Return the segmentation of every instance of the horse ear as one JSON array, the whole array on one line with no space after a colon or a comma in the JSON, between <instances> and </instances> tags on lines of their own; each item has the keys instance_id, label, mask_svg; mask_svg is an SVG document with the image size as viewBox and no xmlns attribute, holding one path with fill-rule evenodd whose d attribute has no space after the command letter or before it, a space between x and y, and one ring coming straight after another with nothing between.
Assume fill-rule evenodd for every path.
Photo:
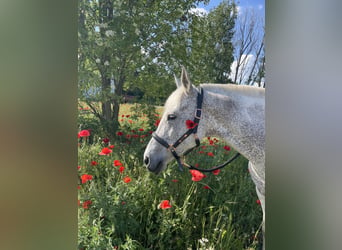
<instances>
[{"instance_id":1,"label":"horse ear","mask_svg":"<svg viewBox=\"0 0 342 250\"><path fill-rule=\"evenodd\" d=\"M188 94L190 91L192 87L192 85L189 79L188 73L187 72L183 65L182 67L181 80L181 84L184 88L186 93Z\"/></svg>"},{"instance_id":2,"label":"horse ear","mask_svg":"<svg viewBox=\"0 0 342 250\"><path fill-rule=\"evenodd\" d=\"M174 76L174 77L177 88L181 87L182 85L180 79L176 77L175 73Z\"/></svg>"}]
</instances>

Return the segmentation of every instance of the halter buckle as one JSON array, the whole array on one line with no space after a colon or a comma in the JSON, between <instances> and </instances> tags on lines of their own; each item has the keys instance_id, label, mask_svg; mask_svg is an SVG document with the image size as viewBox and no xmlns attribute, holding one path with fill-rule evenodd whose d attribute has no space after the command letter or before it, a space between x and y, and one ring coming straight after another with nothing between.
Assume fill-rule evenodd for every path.
<instances>
[{"instance_id":1,"label":"halter buckle","mask_svg":"<svg viewBox=\"0 0 342 250\"><path fill-rule=\"evenodd\" d=\"M201 118L202 109L200 108L201 109L197 108L195 114L195 118L200 120Z\"/></svg>"}]
</instances>

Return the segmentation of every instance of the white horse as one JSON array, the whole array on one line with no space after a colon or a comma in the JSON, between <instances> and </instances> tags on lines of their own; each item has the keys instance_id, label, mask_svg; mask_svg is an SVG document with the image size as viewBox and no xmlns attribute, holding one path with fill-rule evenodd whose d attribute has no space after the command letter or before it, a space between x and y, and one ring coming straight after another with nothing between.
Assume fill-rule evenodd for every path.
<instances>
[{"instance_id":1,"label":"white horse","mask_svg":"<svg viewBox=\"0 0 342 250\"><path fill-rule=\"evenodd\" d=\"M223 139L236 150L249 160L248 168L252 179L256 186L256 191L262 206L263 214L263 236L265 229L265 92L263 88L254 87L229 84L201 84L200 87L203 90L201 111L198 111L198 97L201 95L199 90L191 84L186 70L182 68L181 80L176 79L177 88L169 97L165 104L164 113L161 119L158 127L153 137L148 144L144 154L144 161L149 171L158 173L165 169L168 163L174 158L181 164L180 156L193 147L203 138L209 136L215 136ZM194 119L198 124L195 130L187 129L185 124L187 120L192 120L194 116L201 119ZM264 240L263 248L266 246ZM172 142L179 138L175 143Z\"/></svg>"}]
</instances>

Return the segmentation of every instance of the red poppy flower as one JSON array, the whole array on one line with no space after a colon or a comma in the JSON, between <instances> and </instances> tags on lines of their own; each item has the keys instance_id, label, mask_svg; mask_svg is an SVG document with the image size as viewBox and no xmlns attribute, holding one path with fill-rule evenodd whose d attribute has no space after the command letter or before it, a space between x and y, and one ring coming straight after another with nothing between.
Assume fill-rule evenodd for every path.
<instances>
[{"instance_id":1,"label":"red poppy flower","mask_svg":"<svg viewBox=\"0 0 342 250\"><path fill-rule=\"evenodd\" d=\"M209 189L211 188L207 185L203 186L204 189Z\"/></svg>"},{"instance_id":2,"label":"red poppy flower","mask_svg":"<svg viewBox=\"0 0 342 250\"><path fill-rule=\"evenodd\" d=\"M214 141L213 140L209 140L209 144L212 145L214 144Z\"/></svg>"},{"instance_id":3,"label":"red poppy flower","mask_svg":"<svg viewBox=\"0 0 342 250\"><path fill-rule=\"evenodd\" d=\"M196 127L198 124L198 123L193 122L195 121L190 120L186 120L186 126L188 129L192 129Z\"/></svg>"},{"instance_id":4,"label":"red poppy flower","mask_svg":"<svg viewBox=\"0 0 342 250\"><path fill-rule=\"evenodd\" d=\"M95 161L91 161L91 165L94 166L96 166L98 163Z\"/></svg>"},{"instance_id":5,"label":"red poppy flower","mask_svg":"<svg viewBox=\"0 0 342 250\"><path fill-rule=\"evenodd\" d=\"M90 136L90 131L88 130L83 130L81 131L77 134L81 137L86 137Z\"/></svg>"},{"instance_id":6,"label":"red poppy flower","mask_svg":"<svg viewBox=\"0 0 342 250\"><path fill-rule=\"evenodd\" d=\"M88 181L93 179L93 176L91 175L84 174L81 176L82 184L87 182Z\"/></svg>"},{"instance_id":7,"label":"red poppy flower","mask_svg":"<svg viewBox=\"0 0 342 250\"><path fill-rule=\"evenodd\" d=\"M79 170L81 167L82 166L78 166L77 169Z\"/></svg>"},{"instance_id":8,"label":"red poppy flower","mask_svg":"<svg viewBox=\"0 0 342 250\"><path fill-rule=\"evenodd\" d=\"M90 200L86 200L88 201L84 201L82 205L84 209L88 209L89 207L92 203L92 201Z\"/></svg>"},{"instance_id":9,"label":"red poppy flower","mask_svg":"<svg viewBox=\"0 0 342 250\"><path fill-rule=\"evenodd\" d=\"M104 138L102 141L105 143L109 143L110 139L109 141L109 138Z\"/></svg>"},{"instance_id":10,"label":"red poppy flower","mask_svg":"<svg viewBox=\"0 0 342 250\"><path fill-rule=\"evenodd\" d=\"M131 125L133 122L132 120L128 120L128 121Z\"/></svg>"},{"instance_id":11,"label":"red poppy flower","mask_svg":"<svg viewBox=\"0 0 342 250\"><path fill-rule=\"evenodd\" d=\"M107 155L111 153L112 151L112 150L106 147L104 148L103 148L99 154L100 155Z\"/></svg>"},{"instance_id":12,"label":"red poppy flower","mask_svg":"<svg viewBox=\"0 0 342 250\"><path fill-rule=\"evenodd\" d=\"M139 128L139 131L144 131L144 129L143 128Z\"/></svg>"},{"instance_id":13,"label":"red poppy flower","mask_svg":"<svg viewBox=\"0 0 342 250\"><path fill-rule=\"evenodd\" d=\"M180 180L174 179L173 178L172 182L176 182L175 183L179 181Z\"/></svg>"},{"instance_id":14,"label":"red poppy flower","mask_svg":"<svg viewBox=\"0 0 342 250\"><path fill-rule=\"evenodd\" d=\"M160 122L160 119L157 119L154 124L157 128Z\"/></svg>"},{"instance_id":15,"label":"red poppy flower","mask_svg":"<svg viewBox=\"0 0 342 250\"><path fill-rule=\"evenodd\" d=\"M131 182L131 178L127 176L123 178L123 180L126 184L127 183Z\"/></svg>"},{"instance_id":16,"label":"red poppy flower","mask_svg":"<svg viewBox=\"0 0 342 250\"><path fill-rule=\"evenodd\" d=\"M256 203L259 205L261 205L261 201L259 200L260 199L256 200Z\"/></svg>"},{"instance_id":17,"label":"red poppy flower","mask_svg":"<svg viewBox=\"0 0 342 250\"><path fill-rule=\"evenodd\" d=\"M202 180L205 176L204 174L197 170L190 170L190 172L192 175L192 180L194 181L198 181Z\"/></svg>"},{"instance_id":18,"label":"red poppy flower","mask_svg":"<svg viewBox=\"0 0 342 250\"><path fill-rule=\"evenodd\" d=\"M215 170L211 172L215 175L218 175L219 174L221 170L219 169Z\"/></svg>"},{"instance_id":19,"label":"red poppy flower","mask_svg":"<svg viewBox=\"0 0 342 250\"><path fill-rule=\"evenodd\" d=\"M81 188L80 184L79 186L78 184L77 189L80 190Z\"/></svg>"},{"instance_id":20,"label":"red poppy flower","mask_svg":"<svg viewBox=\"0 0 342 250\"><path fill-rule=\"evenodd\" d=\"M225 145L223 148L227 151L230 151L231 150L229 146Z\"/></svg>"},{"instance_id":21,"label":"red poppy flower","mask_svg":"<svg viewBox=\"0 0 342 250\"><path fill-rule=\"evenodd\" d=\"M114 166L122 166L123 164L119 161L121 160L114 160L113 165Z\"/></svg>"},{"instance_id":22,"label":"red poppy flower","mask_svg":"<svg viewBox=\"0 0 342 250\"><path fill-rule=\"evenodd\" d=\"M110 149L114 149L115 146L114 145L110 145L109 147Z\"/></svg>"},{"instance_id":23,"label":"red poppy flower","mask_svg":"<svg viewBox=\"0 0 342 250\"><path fill-rule=\"evenodd\" d=\"M120 132L120 131L116 133L118 137L119 136L122 136L123 134L123 132Z\"/></svg>"},{"instance_id":24,"label":"red poppy flower","mask_svg":"<svg viewBox=\"0 0 342 250\"><path fill-rule=\"evenodd\" d=\"M163 209L167 209L172 207L170 204L169 200L164 200L159 204L159 208Z\"/></svg>"},{"instance_id":25,"label":"red poppy flower","mask_svg":"<svg viewBox=\"0 0 342 250\"><path fill-rule=\"evenodd\" d=\"M208 152L207 155L213 157L215 155L211 152Z\"/></svg>"},{"instance_id":26,"label":"red poppy flower","mask_svg":"<svg viewBox=\"0 0 342 250\"><path fill-rule=\"evenodd\" d=\"M80 206L80 200L78 200L78 206Z\"/></svg>"},{"instance_id":27,"label":"red poppy flower","mask_svg":"<svg viewBox=\"0 0 342 250\"><path fill-rule=\"evenodd\" d=\"M124 173L123 172L125 168L122 166L120 166L119 171L120 173Z\"/></svg>"},{"instance_id":28,"label":"red poppy flower","mask_svg":"<svg viewBox=\"0 0 342 250\"><path fill-rule=\"evenodd\" d=\"M129 116L131 115L126 115L127 118L131 117Z\"/></svg>"}]
</instances>

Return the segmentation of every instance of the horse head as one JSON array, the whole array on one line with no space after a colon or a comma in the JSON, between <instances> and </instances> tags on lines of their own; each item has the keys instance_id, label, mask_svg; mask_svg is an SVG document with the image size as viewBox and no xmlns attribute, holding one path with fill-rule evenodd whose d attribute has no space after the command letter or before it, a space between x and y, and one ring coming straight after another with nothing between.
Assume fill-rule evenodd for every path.
<instances>
[{"instance_id":1,"label":"horse head","mask_svg":"<svg viewBox=\"0 0 342 250\"><path fill-rule=\"evenodd\" d=\"M196 87L191 84L186 70L183 67L180 79L175 78L177 89L170 95L165 104L164 108L164 112L154 136L153 136L147 146L144 155L144 162L148 169L148 170L157 174L164 170L172 159L177 156L182 156L187 151L196 145L196 139L192 136L185 135L188 131L192 132L191 127L195 127L197 126L196 131L199 136L195 138L203 137L201 127L196 124L193 123L194 115L197 109L196 102L199 92ZM176 142L177 138L180 138L181 142ZM181 163L177 160L179 165Z\"/></svg>"}]
</instances>

